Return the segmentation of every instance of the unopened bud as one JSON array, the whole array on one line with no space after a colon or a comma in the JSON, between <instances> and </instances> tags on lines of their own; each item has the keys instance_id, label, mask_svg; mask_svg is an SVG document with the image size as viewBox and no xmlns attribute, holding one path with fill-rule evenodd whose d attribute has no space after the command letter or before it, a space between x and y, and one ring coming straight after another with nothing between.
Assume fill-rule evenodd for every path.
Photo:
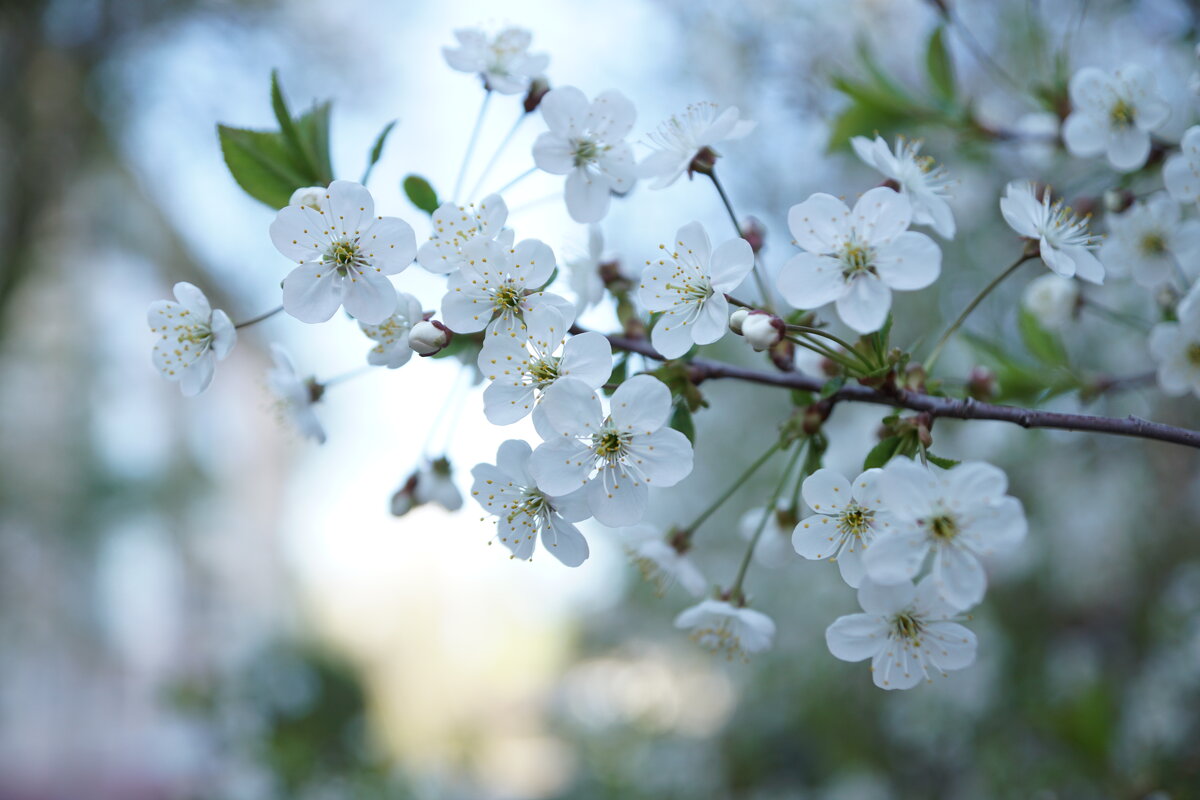
<instances>
[{"instance_id":1,"label":"unopened bud","mask_svg":"<svg viewBox=\"0 0 1200 800\"><path fill-rule=\"evenodd\" d=\"M795 346L792 341L785 339L781 339L767 349L771 360L775 367L781 371L790 372L795 370Z\"/></svg>"},{"instance_id":2,"label":"unopened bud","mask_svg":"<svg viewBox=\"0 0 1200 800\"><path fill-rule=\"evenodd\" d=\"M754 217L747 217L742 226L742 237L750 244L753 253L757 254L762 250L765 244L766 229L762 222Z\"/></svg>"},{"instance_id":3,"label":"unopened bud","mask_svg":"<svg viewBox=\"0 0 1200 800\"><path fill-rule=\"evenodd\" d=\"M412 350L422 357L435 355L448 345L454 335L444 324L436 320L424 320L413 326L409 335L409 345Z\"/></svg>"},{"instance_id":4,"label":"unopened bud","mask_svg":"<svg viewBox=\"0 0 1200 800\"><path fill-rule=\"evenodd\" d=\"M404 515L420 504L416 496L416 491L419 479L419 472L413 472L406 481L393 495L391 499L391 513L398 517Z\"/></svg>"},{"instance_id":5,"label":"unopened bud","mask_svg":"<svg viewBox=\"0 0 1200 800\"><path fill-rule=\"evenodd\" d=\"M743 335L743 325L744 321L750 313L750 309L742 308L737 308L731 314L729 320L729 327L732 332L739 335Z\"/></svg>"},{"instance_id":6,"label":"unopened bud","mask_svg":"<svg viewBox=\"0 0 1200 800\"><path fill-rule=\"evenodd\" d=\"M545 95L549 92L550 88L548 81L543 77L537 77L531 81L528 91L522 105L526 114L531 113L537 109Z\"/></svg>"},{"instance_id":7,"label":"unopened bud","mask_svg":"<svg viewBox=\"0 0 1200 800\"><path fill-rule=\"evenodd\" d=\"M765 311L756 310L749 313L742 321L742 334L755 351L761 352L774 346L783 339L787 332L786 324L777 316Z\"/></svg>"},{"instance_id":8,"label":"unopened bud","mask_svg":"<svg viewBox=\"0 0 1200 800\"><path fill-rule=\"evenodd\" d=\"M818 433L829 416L832 409L831 405L825 402L819 402L807 407L803 413L802 422L802 429L806 435L812 436Z\"/></svg>"},{"instance_id":9,"label":"unopened bud","mask_svg":"<svg viewBox=\"0 0 1200 800\"><path fill-rule=\"evenodd\" d=\"M911 364L905 369L904 378L904 388L909 391L924 392L927 376L927 372L921 364Z\"/></svg>"},{"instance_id":10,"label":"unopened bud","mask_svg":"<svg viewBox=\"0 0 1200 800\"><path fill-rule=\"evenodd\" d=\"M294 206L303 206L312 208L320 212L320 202L325 196L327 192L327 188L316 186L298 188L292 194L289 200L289 205Z\"/></svg>"},{"instance_id":11,"label":"unopened bud","mask_svg":"<svg viewBox=\"0 0 1200 800\"><path fill-rule=\"evenodd\" d=\"M972 370L968 379L967 388L969 396L979 401L989 401L995 396L997 386L995 373L991 370L977 365Z\"/></svg>"}]
</instances>

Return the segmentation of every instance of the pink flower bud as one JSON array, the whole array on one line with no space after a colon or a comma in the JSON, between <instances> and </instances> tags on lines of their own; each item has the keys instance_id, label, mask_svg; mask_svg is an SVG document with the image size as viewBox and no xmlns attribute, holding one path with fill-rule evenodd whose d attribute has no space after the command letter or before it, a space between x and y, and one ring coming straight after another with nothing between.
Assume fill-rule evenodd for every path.
<instances>
[{"instance_id":1,"label":"pink flower bud","mask_svg":"<svg viewBox=\"0 0 1200 800\"><path fill-rule=\"evenodd\" d=\"M786 324L777 316L761 310L756 310L749 313L742 321L742 334L755 351L761 352L770 348L782 340L786 333Z\"/></svg>"},{"instance_id":2,"label":"pink flower bud","mask_svg":"<svg viewBox=\"0 0 1200 800\"><path fill-rule=\"evenodd\" d=\"M454 333L438 320L425 320L413 325L409 335L409 344L412 350L422 357L435 355L448 345Z\"/></svg>"}]
</instances>

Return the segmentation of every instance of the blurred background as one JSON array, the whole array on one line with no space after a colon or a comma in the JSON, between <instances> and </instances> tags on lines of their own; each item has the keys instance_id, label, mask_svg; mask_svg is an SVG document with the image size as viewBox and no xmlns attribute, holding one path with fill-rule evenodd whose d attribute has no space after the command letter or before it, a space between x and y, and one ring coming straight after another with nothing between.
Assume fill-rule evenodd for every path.
<instances>
[{"instance_id":1,"label":"blurred background","mask_svg":"<svg viewBox=\"0 0 1200 800\"><path fill-rule=\"evenodd\" d=\"M946 422L935 433L940 456L988 459L1004 467L1030 515L1031 537L1017 557L995 565L991 592L970 623L981 639L976 666L905 694L876 691L865 667L833 660L822 637L830 620L859 609L834 569L788 556L755 564L746 588L780 627L775 649L746 663L709 656L670 623L690 601L678 588L656 597L606 528L587 529L594 556L576 571L547 558L511 562L471 500L456 514L428 504L396 519L388 498L426 456L447 455L465 495L471 468L512 435L537 441L531 427L493 428L483 418L480 394L449 359L369 372L331 388L317 410L330 435L324 447L300 440L266 388L267 344L284 342L303 371L326 379L359 368L370 345L348 318L308 327L282 315L247 330L206 394L186 401L152 369L144 309L180 279L196 283L237 321L276 306L287 265L266 236L274 212L241 193L223 164L214 125L272 128L268 76L277 67L294 108L332 98L334 171L357 179L379 128L399 120L370 182L379 213L403 216L424 236L426 220L400 193L399 178L414 170L447 188L455 176L483 93L474 78L447 69L439 52L459 26L528 26L554 85L622 89L640 109L635 139L695 100L737 105L760 126L750 138L722 147L721 173L739 211L765 221L772 269L790 253L786 208L817 190L852 196L880 179L828 139L852 101L830 79L864 77L863 50L900 84L922 92L926 41L941 19L933 4L916 0L634 0L486 3L265 0L3 0L0 23L0 798L30 800L131 798L1102 798L1200 797L1200 474L1195 453L1163 444ZM1171 137L1194 121L1196 5L1180 0L961 0L945 38L974 120L1004 127L1062 93L1064 69L1138 61L1154 69L1176 110ZM911 342L954 313L1018 247L995 207L1001 185L1015 176L1052 180L1068 196L1097 195L1114 177L1046 146L980 140L935 123L913 131L955 175L958 230L936 289L897 300L898 335ZM650 516L667 526L722 489L767 446L791 405L783 392L735 384L704 386L713 408L698 415L697 471L678 488L659 492ZM711 186L685 180L658 194L639 187L604 220L606 246L631 271L681 224L699 218L718 240L733 235ZM547 240L563 262L586 253L587 232L564 214L560 179L536 175L505 195L518 236ZM1081 318L1065 334L1075 370L1090 377L1131 375L1146 368L1145 338L1100 318ZM745 546L736 521L771 495L781 465L771 464L697 534L696 560L712 581L729 583ZM1145 386L1090 400L1089 410L1200 427L1195 397L1166 402ZM853 472L874 442L881 409L843 407L831 422L828 465ZM970 327L1011 342L1019 281L988 300ZM526 170L540 119L529 120L491 174L489 191ZM497 98L484 125L473 176L519 114L519 98ZM1127 280L1112 280L1095 296L1112 307L1150 319L1155 299ZM397 281L434 308L440 283L414 267ZM981 357L961 342L942 365L963 379ZM1080 392L1064 392L1044 405L1080 409ZM749 361L739 342L724 341L716 356ZM1017 89L980 63L980 51L1004 66ZM892 116L859 123L886 130L909 122ZM611 325L612 311L598 308L585 322Z\"/></svg>"}]
</instances>

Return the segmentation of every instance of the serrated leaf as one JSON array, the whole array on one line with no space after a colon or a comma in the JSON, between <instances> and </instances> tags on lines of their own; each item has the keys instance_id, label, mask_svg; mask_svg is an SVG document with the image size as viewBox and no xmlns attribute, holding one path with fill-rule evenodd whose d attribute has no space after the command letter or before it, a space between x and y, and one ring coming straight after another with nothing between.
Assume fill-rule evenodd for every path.
<instances>
[{"instance_id":1,"label":"serrated leaf","mask_svg":"<svg viewBox=\"0 0 1200 800\"><path fill-rule=\"evenodd\" d=\"M1065 348L1058 336L1043 327L1034 315L1025 310L1021 310L1018 319L1018 326L1022 340L1028 350L1038 361L1049 366L1064 367L1069 364L1069 358Z\"/></svg>"},{"instance_id":2,"label":"serrated leaf","mask_svg":"<svg viewBox=\"0 0 1200 800\"><path fill-rule=\"evenodd\" d=\"M295 165L291 151L281 132L257 131L218 125L218 134L225 162L236 182L252 197L276 209L286 206L294 190L304 186L312 185L312 181Z\"/></svg>"},{"instance_id":3,"label":"serrated leaf","mask_svg":"<svg viewBox=\"0 0 1200 800\"><path fill-rule=\"evenodd\" d=\"M678 402L676 406L669 423L670 427L683 433L694 446L695 441L695 428L692 413L686 402Z\"/></svg>"},{"instance_id":4,"label":"serrated leaf","mask_svg":"<svg viewBox=\"0 0 1200 800\"><path fill-rule=\"evenodd\" d=\"M931 88L936 99L948 105L953 103L956 96L956 89L954 65L944 41L944 26L938 26L930 37L926 52L926 68Z\"/></svg>"},{"instance_id":5,"label":"serrated leaf","mask_svg":"<svg viewBox=\"0 0 1200 800\"><path fill-rule=\"evenodd\" d=\"M360 182L366 184L371 173L374 167L381 157L387 137L399 120L392 120L382 129L369 153L368 162L362 178Z\"/></svg>"},{"instance_id":6,"label":"serrated leaf","mask_svg":"<svg viewBox=\"0 0 1200 800\"><path fill-rule=\"evenodd\" d=\"M864 460L863 469L882 468L894 456L901 442L901 438L897 436L890 436L883 439L871 449Z\"/></svg>"},{"instance_id":7,"label":"serrated leaf","mask_svg":"<svg viewBox=\"0 0 1200 800\"><path fill-rule=\"evenodd\" d=\"M402 186L408 199L419 209L431 215L435 212L439 205L437 194L426 179L413 173L404 178Z\"/></svg>"}]
</instances>

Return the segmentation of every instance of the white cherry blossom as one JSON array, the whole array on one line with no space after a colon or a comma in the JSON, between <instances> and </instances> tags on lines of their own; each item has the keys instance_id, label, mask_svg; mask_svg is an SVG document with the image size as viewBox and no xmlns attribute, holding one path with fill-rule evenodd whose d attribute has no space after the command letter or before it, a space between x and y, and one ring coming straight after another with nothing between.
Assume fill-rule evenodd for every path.
<instances>
[{"instance_id":1,"label":"white cherry blossom","mask_svg":"<svg viewBox=\"0 0 1200 800\"><path fill-rule=\"evenodd\" d=\"M526 336L487 336L478 358L478 368L491 383L484 392L484 414L492 424L505 425L519 421L532 411L546 390L558 380L569 378L581 381L591 389L597 389L607 381L612 372L612 348L604 334L591 331L572 336L568 335L568 324L556 308L545 306L526 315Z\"/></svg>"},{"instance_id":2,"label":"white cherry blossom","mask_svg":"<svg viewBox=\"0 0 1200 800\"><path fill-rule=\"evenodd\" d=\"M1172 280L1179 265L1195 263L1200 254L1200 220L1193 219L1183 220L1179 205L1164 193L1158 193L1144 201L1136 203L1122 214L1108 216L1109 233L1099 253L1100 259L1108 271L1118 274L1130 274L1138 284L1150 288L1158 287Z\"/></svg>"},{"instance_id":3,"label":"white cherry blossom","mask_svg":"<svg viewBox=\"0 0 1200 800\"><path fill-rule=\"evenodd\" d=\"M586 485L589 508L598 521L611 527L630 526L640 521L646 508L649 487L672 487L692 471L693 450L686 436L666 426L672 407L670 391L661 381L651 375L637 375L625 381L612 395L610 415L604 416L598 396L584 383L570 378L561 380L546 390L542 405L545 420L538 433L553 434L535 452L529 468L541 490L555 496L569 493Z\"/></svg>"},{"instance_id":4,"label":"white cherry blossom","mask_svg":"<svg viewBox=\"0 0 1200 800\"><path fill-rule=\"evenodd\" d=\"M565 202L571 218L580 223L598 222L607 215L611 192L625 193L636 183L636 167L631 147L625 140L636 119L636 111L632 103L617 90L606 90L589 103L583 92L574 87L566 86L550 90L541 101L540 110L549 130L538 137L532 150L537 167L548 173L567 176L565 187Z\"/></svg>"},{"instance_id":5,"label":"white cherry blossom","mask_svg":"<svg viewBox=\"0 0 1200 800\"><path fill-rule=\"evenodd\" d=\"M904 457L889 462L878 479L878 487L890 518L890 530L878 533L863 557L868 578L880 584L906 583L917 575L932 550L931 578L943 598L957 609L967 609L982 600L987 580L980 558L1013 549L1024 540L1028 528L1020 501L1005 494L1008 480L1002 470L982 462L963 462L946 471L924 466Z\"/></svg>"},{"instance_id":6,"label":"white cherry blossom","mask_svg":"<svg viewBox=\"0 0 1200 800\"><path fill-rule=\"evenodd\" d=\"M1149 337L1150 353L1158 365L1157 372L1158 383L1164 393L1171 396L1181 396L1190 391L1200 398L1200 283L1197 283L1179 305L1177 309L1178 320L1160 323L1154 326Z\"/></svg>"},{"instance_id":7,"label":"white cherry blossom","mask_svg":"<svg viewBox=\"0 0 1200 800\"><path fill-rule=\"evenodd\" d=\"M147 315L149 327L156 337L152 352L152 361L165 380L178 382L183 396L194 396L204 391L212 381L216 361L224 359L236 344L236 329L224 311L213 310L205 294L191 283L179 282L172 288L176 301L162 300L151 303Z\"/></svg>"},{"instance_id":8,"label":"white cherry blossom","mask_svg":"<svg viewBox=\"0 0 1200 800\"><path fill-rule=\"evenodd\" d=\"M567 283L574 298L574 303L577 315L599 303L604 296L605 286L600 274L600 269L604 261L604 240L602 231L599 225L591 223L588 227L588 243L586 255L566 261Z\"/></svg>"},{"instance_id":9,"label":"white cherry blossom","mask_svg":"<svg viewBox=\"0 0 1200 800\"><path fill-rule=\"evenodd\" d=\"M797 309L815 309L835 300L839 317L850 327L863 335L880 329L890 309L892 291L920 290L932 284L941 272L941 250L927 235L907 230L912 219L912 206L907 198L889 188L879 187L864 193L851 211L839 198L818 192L789 210L788 227L803 252L792 257L780 270L777 286L786 300Z\"/></svg>"},{"instance_id":10,"label":"white cherry blossom","mask_svg":"<svg viewBox=\"0 0 1200 800\"><path fill-rule=\"evenodd\" d=\"M463 506L462 495L453 479L453 469L449 459L443 457L425 460L418 472L418 479L415 486L414 497L416 504L434 503L449 511L457 511Z\"/></svg>"},{"instance_id":11,"label":"white cherry blossom","mask_svg":"<svg viewBox=\"0 0 1200 800\"><path fill-rule=\"evenodd\" d=\"M1170 115L1170 106L1158 92L1153 73L1139 65L1127 65L1111 74L1095 67L1085 67L1074 74L1068 87L1073 110L1063 123L1062 134L1067 148L1074 156L1089 157L1105 154L1112 168L1124 172L1135 170L1144 165L1150 152L1150 133L1161 127Z\"/></svg>"},{"instance_id":12,"label":"white cherry blossom","mask_svg":"<svg viewBox=\"0 0 1200 800\"><path fill-rule=\"evenodd\" d=\"M724 652L730 657L763 652L772 646L776 628L770 617L758 611L744 607L736 607L726 601L707 599L681 612L675 619L675 627L689 631L690 638L706 649L716 652Z\"/></svg>"},{"instance_id":13,"label":"white cherry blossom","mask_svg":"<svg viewBox=\"0 0 1200 800\"><path fill-rule=\"evenodd\" d=\"M423 268L435 274L448 274L456 271L464 262L463 246L476 239L497 240L504 248L512 248L513 230L503 228L508 213L506 204L500 196L493 194L476 203L460 206L452 202L444 203L434 211L431 219L432 229L430 239L421 245L417 252L417 259Z\"/></svg>"},{"instance_id":14,"label":"white cherry blossom","mask_svg":"<svg viewBox=\"0 0 1200 800\"><path fill-rule=\"evenodd\" d=\"M414 351L409 345L409 334L413 327L424 318L420 301L415 297L406 293L397 293L398 301L396 312L379 324L369 325L360 321L358 326L366 336L377 343L368 353L367 358L368 363L375 366L385 366L392 370L398 368L409 362Z\"/></svg>"},{"instance_id":15,"label":"white cherry blossom","mask_svg":"<svg viewBox=\"0 0 1200 800\"><path fill-rule=\"evenodd\" d=\"M573 307L567 300L547 292L538 291L550 278L556 265L553 251L543 242L533 239L520 241L514 248L506 248L498 242L476 238L463 246L464 260L457 272L451 274L442 304L443 320L455 333L469 333L486 329L496 335L523 336L525 315L534 309L547 304L558 309L569 327L574 318Z\"/></svg>"},{"instance_id":16,"label":"white cherry blossom","mask_svg":"<svg viewBox=\"0 0 1200 800\"><path fill-rule=\"evenodd\" d=\"M1074 318L1080 294L1078 282L1071 278L1065 278L1052 272L1041 275L1029 282L1022 293L1022 307L1034 316L1043 327L1049 330L1057 330L1062 328Z\"/></svg>"},{"instance_id":17,"label":"white cherry blossom","mask_svg":"<svg viewBox=\"0 0 1200 800\"><path fill-rule=\"evenodd\" d=\"M649 188L660 189L670 186L685 172L702 149L712 147L720 142L743 138L755 129L757 122L739 119L740 113L737 107L728 107L722 110L718 104L705 102L689 105L682 114L674 115L659 125L656 131L646 135L654 151L637 166L641 178L655 179Z\"/></svg>"},{"instance_id":18,"label":"white cherry blossom","mask_svg":"<svg viewBox=\"0 0 1200 800\"><path fill-rule=\"evenodd\" d=\"M1180 143L1180 151L1166 159L1163 170L1163 178L1166 189L1175 200L1184 203L1191 203L1200 199L1200 126L1194 126L1187 129Z\"/></svg>"},{"instance_id":19,"label":"white cherry blossom","mask_svg":"<svg viewBox=\"0 0 1200 800\"><path fill-rule=\"evenodd\" d=\"M546 54L532 54L528 52L533 37L528 30L516 27L508 27L491 36L479 29L460 29L453 32L458 42L457 47L443 47L443 55L448 65L456 71L479 74L487 89L504 94L516 94L525 91L532 79L542 74L549 62Z\"/></svg>"},{"instance_id":20,"label":"white cherry blossom","mask_svg":"<svg viewBox=\"0 0 1200 800\"><path fill-rule=\"evenodd\" d=\"M322 397L325 388L313 377L300 378L289 355L281 345L272 342L271 349L273 364L267 375L268 384L279 399L284 412L302 435L323 445L326 440L325 431L314 411L314 406Z\"/></svg>"},{"instance_id":21,"label":"white cherry blossom","mask_svg":"<svg viewBox=\"0 0 1200 800\"><path fill-rule=\"evenodd\" d=\"M826 641L830 652L838 659L853 662L871 659L872 678L877 687L887 690L911 689L923 680L930 681L936 673L941 675L970 666L975 660L977 640L973 632L954 621L958 612L940 597L932 577L927 577L915 586L910 582L891 585L881 585L866 579L858 589L859 603L865 612L838 617L826 630Z\"/></svg>"},{"instance_id":22,"label":"white cherry blossom","mask_svg":"<svg viewBox=\"0 0 1200 800\"><path fill-rule=\"evenodd\" d=\"M955 220L947 199L952 181L946 169L937 165L932 157L919 155L922 141L897 137L894 152L880 135L873 140L860 136L850 139L856 153L862 161L899 185L900 191L911 203L913 224L930 226L944 239L953 239L956 231Z\"/></svg>"},{"instance_id":23,"label":"white cherry blossom","mask_svg":"<svg viewBox=\"0 0 1200 800\"><path fill-rule=\"evenodd\" d=\"M692 596L699 597L705 592L709 585L707 580L691 558L686 552L681 552L655 525L643 524L621 530L621 537L630 556L639 569L644 579L653 584L658 595L664 595L673 585L679 585Z\"/></svg>"},{"instance_id":24,"label":"white cherry blossom","mask_svg":"<svg viewBox=\"0 0 1200 800\"><path fill-rule=\"evenodd\" d=\"M355 182L338 180L331 183L317 205L290 205L280 210L270 227L270 237L280 253L300 264L283 281L283 306L287 312L303 322L316 323L327 321L341 307L361 322L378 325L393 313L397 304L396 292L387 276L403 271L412 261L416 252L415 237L411 227L399 218L374 216L374 201L366 188Z\"/></svg>"},{"instance_id":25,"label":"white cherry blossom","mask_svg":"<svg viewBox=\"0 0 1200 800\"><path fill-rule=\"evenodd\" d=\"M660 244L660 258L647 262L642 275L639 295L643 305L651 312L663 312L651 333L651 340L656 350L669 359L683 356L695 344L709 344L721 338L728 331L729 305L724 293L735 290L754 266L754 255L748 242L740 238L728 240L713 250L707 233L699 222L693 222L679 229L670 248Z\"/></svg>"},{"instance_id":26,"label":"white cherry blossom","mask_svg":"<svg viewBox=\"0 0 1200 800\"><path fill-rule=\"evenodd\" d=\"M588 518L587 504L582 488L561 497L551 497L538 489L528 469L532 451L528 444L519 440L507 440L499 446L495 465L479 464L472 469L473 483L471 494L487 512L497 517L497 537L516 559L531 560L539 536L546 551L568 567L578 567L590 555L586 540L573 523Z\"/></svg>"},{"instance_id":27,"label":"white cherry blossom","mask_svg":"<svg viewBox=\"0 0 1200 800\"><path fill-rule=\"evenodd\" d=\"M1039 201L1036 186L1030 181L1014 181L1007 184L1004 197L1000 198L1000 208L1007 223L1017 234L1038 242L1040 257L1049 269L1066 278L1076 277L1098 284L1104 281L1104 266L1091 251L1100 243L1088 230L1088 218L1078 218L1062 199L1052 202L1049 187L1043 193Z\"/></svg>"},{"instance_id":28,"label":"white cherry blossom","mask_svg":"<svg viewBox=\"0 0 1200 800\"><path fill-rule=\"evenodd\" d=\"M838 472L824 468L816 471L803 482L801 491L804 501L815 513L799 522L794 528L791 541L796 553L809 560L829 559L836 561L842 576L848 585L856 588L861 584L864 574L863 558L875 536L887 532L889 525L879 485L880 469L869 469L857 477L852 484Z\"/></svg>"}]
</instances>

